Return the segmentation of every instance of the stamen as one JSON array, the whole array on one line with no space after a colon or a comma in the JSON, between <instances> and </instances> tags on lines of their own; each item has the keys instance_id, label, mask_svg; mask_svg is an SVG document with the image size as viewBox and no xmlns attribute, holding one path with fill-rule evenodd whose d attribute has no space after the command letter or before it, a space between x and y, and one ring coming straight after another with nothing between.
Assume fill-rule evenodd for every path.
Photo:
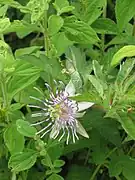
<instances>
[{"instance_id":1,"label":"stamen","mask_svg":"<svg viewBox=\"0 0 135 180\"><path fill-rule=\"evenodd\" d=\"M79 138L76 133L76 130L74 128L74 134L77 139L78 141L79 139Z\"/></svg>"},{"instance_id":2,"label":"stamen","mask_svg":"<svg viewBox=\"0 0 135 180\"><path fill-rule=\"evenodd\" d=\"M65 84L61 81L57 81L64 87L62 88L65 88Z\"/></svg>"},{"instance_id":3,"label":"stamen","mask_svg":"<svg viewBox=\"0 0 135 180\"><path fill-rule=\"evenodd\" d=\"M48 104L47 104L42 100L32 96L30 96L30 98L38 101L43 103L44 105L48 107Z\"/></svg>"},{"instance_id":4,"label":"stamen","mask_svg":"<svg viewBox=\"0 0 135 180\"><path fill-rule=\"evenodd\" d=\"M45 85L49 91L52 91L52 89L48 83L45 83Z\"/></svg>"},{"instance_id":5,"label":"stamen","mask_svg":"<svg viewBox=\"0 0 135 180\"><path fill-rule=\"evenodd\" d=\"M56 130L57 128L57 132L53 138L56 139L60 132L60 128L58 124L57 125L55 124L54 123L53 128L55 126L56 127L57 126Z\"/></svg>"},{"instance_id":6,"label":"stamen","mask_svg":"<svg viewBox=\"0 0 135 180\"><path fill-rule=\"evenodd\" d=\"M47 121L45 120L35 123L31 124L31 126L35 126L43 123Z\"/></svg>"},{"instance_id":7,"label":"stamen","mask_svg":"<svg viewBox=\"0 0 135 180\"><path fill-rule=\"evenodd\" d=\"M66 143L68 145L70 133L68 127L66 125L66 128L68 132Z\"/></svg>"},{"instance_id":8,"label":"stamen","mask_svg":"<svg viewBox=\"0 0 135 180\"><path fill-rule=\"evenodd\" d=\"M47 116L49 115L49 111L48 113L34 113L33 112L32 117L34 117Z\"/></svg>"},{"instance_id":9,"label":"stamen","mask_svg":"<svg viewBox=\"0 0 135 180\"><path fill-rule=\"evenodd\" d=\"M36 87L32 87L38 92L44 97L44 93Z\"/></svg>"},{"instance_id":10,"label":"stamen","mask_svg":"<svg viewBox=\"0 0 135 180\"><path fill-rule=\"evenodd\" d=\"M50 129L46 131L41 137L42 138L50 131L52 130Z\"/></svg>"},{"instance_id":11,"label":"stamen","mask_svg":"<svg viewBox=\"0 0 135 180\"><path fill-rule=\"evenodd\" d=\"M33 105L27 105L32 108L36 108L41 109L45 111L48 109L44 108L43 108L39 106Z\"/></svg>"},{"instance_id":12,"label":"stamen","mask_svg":"<svg viewBox=\"0 0 135 180\"><path fill-rule=\"evenodd\" d=\"M48 127L52 125L52 121L51 123L49 123L46 127L42 129L38 132L36 134L38 135L39 134L48 128Z\"/></svg>"},{"instance_id":13,"label":"stamen","mask_svg":"<svg viewBox=\"0 0 135 180\"><path fill-rule=\"evenodd\" d=\"M74 133L72 125L70 128L71 128L73 140L73 143L75 143L75 138Z\"/></svg>"},{"instance_id":14,"label":"stamen","mask_svg":"<svg viewBox=\"0 0 135 180\"><path fill-rule=\"evenodd\" d=\"M65 131L63 127L62 130L63 128L63 133L61 137L60 137L58 141L62 141L61 140L64 136L65 135Z\"/></svg>"}]
</instances>

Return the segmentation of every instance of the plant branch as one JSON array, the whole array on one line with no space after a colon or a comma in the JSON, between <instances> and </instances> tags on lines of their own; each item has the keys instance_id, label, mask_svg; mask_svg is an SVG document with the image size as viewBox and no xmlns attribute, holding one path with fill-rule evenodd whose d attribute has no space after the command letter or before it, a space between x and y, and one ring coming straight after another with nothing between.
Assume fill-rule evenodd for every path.
<instances>
[{"instance_id":1,"label":"plant branch","mask_svg":"<svg viewBox=\"0 0 135 180\"><path fill-rule=\"evenodd\" d=\"M44 19L43 20L40 25L41 27L44 38L44 45L47 57L49 54L49 39L47 27L48 18L47 17L47 11L45 11Z\"/></svg>"},{"instance_id":2,"label":"plant branch","mask_svg":"<svg viewBox=\"0 0 135 180\"><path fill-rule=\"evenodd\" d=\"M99 164L96 168L90 179L90 180L94 180L96 176L96 175L100 169L102 165L103 166L105 164ZM106 158L110 157L111 154L117 150L117 147L114 148L107 154L105 159L108 159Z\"/></svg>"},{"instance_id":3,"label":"plant branch","mask_svg":"<svg viewBox=\"0 0 135 180\"><path fill-rule=\"evenodd\" d=\"M133 26L133 30L132 35L135 36L135 17L132 19L134 19Z\"/></svg>"},{"instance_id":4,"label":"plant branch","mask_svg":"<svg viewBox=\"0 0 135 180\"><path fill-rule=\"evenodd\" d=\"M0 79L2 93L3 97L3 106L7 111L8 107L8 98L7 93L6 82L5 78L3 74L1 74L1 81ZM7 113L6 115L7 119L7 121L9 121L9 117Z\"/></svg>"},{"instance_id":5,"label":"plant branch","mask_svg":"<svg viewBox=\"0 0 135 180\"><path fill-rule=\"evenodd\" d=\"M103 34L101 34L101 44L102 52L104 55L105 43L105 35ZM102 17L105 18L106 18L107 4L107 2L105 2L105 4L103 8L103 12Z\"/></svg>"},{"instance_id":6,"label":"plant branch","mask_svg":"<svg viewBox=\"0 0 135 180\"><path fill-rule=\"evenodd\" d=\"M4 41L4 37L3 34L0 34L0 38L3 42Z\"/></svg>"},{"instance_id":7,"label":"plant branch","mask_svg":"<svg viewBox=\"0 0 135 180\"><path fill-rule=\"evenodd\" d=\"M16 180L16 173L14 171L12 174L12 179L10 180Z\"/></svg>"}]
</instances>

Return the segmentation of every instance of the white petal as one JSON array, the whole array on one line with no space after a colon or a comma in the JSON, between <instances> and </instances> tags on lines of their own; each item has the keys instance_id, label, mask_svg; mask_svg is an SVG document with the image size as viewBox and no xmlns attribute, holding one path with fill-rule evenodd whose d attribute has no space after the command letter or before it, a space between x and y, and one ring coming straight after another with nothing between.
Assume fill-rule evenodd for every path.
<instances>
[{"instance_id":1,"label":"white petal","mask_svg":"<svg viewBox=\"0 0 135 180\"><path fill-rule=\"evenodd\" d=\"M51 133L50 134L50 139L54 139L55 135L57 137L58 132L59 133L58 129L54 126L52 129Z\"/></svg>"},{"instance_id":2,"label":"white petal","mask_svg":"<svg viewBox=\"0 0 135 180\"><path fill-rule=\"evenodd\" d=\"M80 112L82 113L76 113L75 116L76 118L80 118L84 116L85 112Z\"/></svg>"},{"instance_id":3,"label":"white petal","mask_svg":"<svg viewBox=\"0 0 135 180\"><path fill-rule=\"evenodd\" d=\"M68 93L69 96L74 96L75 94L75 89L74 85L71 80L70 81L67 85L65 89L65 92Z\"/></svg>"},{"instance_id":4,"label":"white petal","mask_svg":"<svg viewBox=\"0 0 135 180\"><path fill-rule=\"evenodd\" d=\"M89 136L84 128L78 120L77 127L77 133L78 133L83 136L87 138L89 138Z\"/></svg>"},{"instance_id":5,"label":"white petal","mask_svg":"<svg viewBox=\"0 0 135 180\"><path fill-rule=\"evenodd\" d=\"M89 108L95 104L92 102L78 102L78 112L82 111Z\"/></svg>"}]
</instances>

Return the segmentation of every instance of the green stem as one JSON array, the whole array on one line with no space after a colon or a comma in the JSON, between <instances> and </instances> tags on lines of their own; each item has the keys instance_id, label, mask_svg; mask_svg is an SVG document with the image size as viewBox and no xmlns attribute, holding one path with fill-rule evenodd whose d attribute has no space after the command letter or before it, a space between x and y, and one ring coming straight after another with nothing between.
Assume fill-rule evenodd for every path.
<instances>
[{"instance_id":1,"label":"green stem","mask_svg":"<svg viewBox=\"0 0 135 180\"><path fill-rule=\"evenodd\" d=\"M53 169L54 167L52 163L52 161L48 153L46 155L49 161L50 165L50 169Z\"/></svg>"},{"instance_id":2,"label":"green stem","mask_svg":"<svg viewBox=\"0 0 135 180\"><path fill-rule=\"evenodd\" d=\"M16 173L14 171L12 174L12 179L10 180L16 180Z\"/></svg>"},{"instance_id":3,"label":"green stem","mask_svg":"<svg viewBox=\"0 0 135 180\"><path fill-rule=\"evenodd\" d=\"M94 180L97 174L101 167L102 166L105 164L99 164L96 168L90 179L90 180ZM106 156L105 159L108 159L106 158L110 157L111 154L117 150L117 147L113 148Z\"/></svg>"},{"instance_id":4,"label":"green stem","mask_svg":"<svg viewBox=\"0 0 135 180\"><path fill-rule=\"evenodd\" d=\"M127 154L128 155L130 155L131 151L134 149L135 145L134 143L129 150Z\"/></svg>"},{"instance_id":5,"label":"green stem","mask_svg":"<svg viewBox=\"0 0 135 180\"><path fill-rule=\"evenodd\" d=\"M95 170L90 179L90 180L94 180L96 176L96 174L97 174L99 170L102 165L103 164L101 164L97 166Z\"/></svg>"},{"instance_id":6,"label":"green stem","mask_svg":"<svg viewBox=\"0 0 135 180\"><path fill-rule=\"evenodd\" d=\"M3 42L4 41L4 37L3 34L0 34L0 38Z\"/></svg>"},{"instance_id":7,"label":"green stem","mask_svg":"<svg viewBox=\"0 0 135 180\"><path fill-rule=\"evenodd\" d=\"M135 18L134 16L133 28L133 30L132 35L135 36Z\"/></svg>"},{"instance_id":8,"label":"green stem","mask_svg":"<svg viewBox=\"0 0 135 180\"><path fill-rule=\"evenodd\" d=\"M84 162L84 164L85 166L87 162L89 157L90 152L90 148L89 148Z\"/></svg>"},{"instance_id":9,"label":"green stem","mask_svg":"<svg viewBox=\"0 0 135 180\"><path fill-rule=\"evenodd\" d=\"M102 53L104 56L105 43L105 35L103 34L101 34L101 43ZM106 18L107 4L107 2L106 2L103 8L103 13L102 17L105 18Z\"/></svg>"},{"instance_id":10,"label":"green stem","mask_svg":"<svg viewBox=\"0 0 135 180\"><path fill-rule=\"evenodd\" d=\"M116 178L117 180L121 180L122 179L118 176L116 176Z\"/></svg>"},{"instance_id":11,"label":"green stem","mask_svg":"<svg viewBox=\"0 0 135 180\"><path fill-rule=\"evenodd\" d=\"M113 0L108 0L108 4L111 10L113 10L114 9L114 5L112 1Z\"/></svg>"},{"instance_id":12,"label":"green stem","mask_svg":"<svg viewBox=\"0 0 135 180\"><path fill-rule=\"evenodd\" d=\"M42 30L44 38L44 44L47 57L49 54L49 39L47 27L48 23L47 11L45 11L44 20L43 19L42 23L41 27L42 25Z\"/></svg>"},{"instance_id":13,"label":"green stem","mask_svg":"<svg viewBox=\"0 0 135 180\"><path fill-rule=\"evenodd\" d=\"M1 74L1 87L3 98L3 106L7 111L8 107L8 98L7 93L6 82L5 78L3 74ZM7 121L9 121L9 117L7 113L6 115L7 119Z\"/></svg>"}]
</instances>

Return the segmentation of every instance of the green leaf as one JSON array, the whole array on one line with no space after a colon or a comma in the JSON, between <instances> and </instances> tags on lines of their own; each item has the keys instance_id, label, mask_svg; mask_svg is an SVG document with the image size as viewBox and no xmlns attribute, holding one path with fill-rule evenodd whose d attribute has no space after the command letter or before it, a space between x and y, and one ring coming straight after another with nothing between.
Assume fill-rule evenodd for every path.
<instances>
[{"instance_id":1,"label":"green leaf","mask_svg":"<svg viewBox=\"0 0 135 180\"><path fill-rule=\"evenodd\" d=\"M104 114L105 115L103 110L102 107L92 108L92 111L88 111L83 117L82 121L81 122L83 126L88 132L92 127L94 131L95 129L99 132L102 137L112 143L116 146L120 146L121 142L121 140L120 133L119 133L117 121L113 120L115 119L108 118L104 118Z\"/></svg>"},{"instance_id":2,"label":"green leaf","mask_svg":"<svg viewBox=\"0 0 135 180\"><path fill-rule=\"evenodd\" d=\"M72 6L70 6L68 0L55 0L55 2L53 4L56 10L57 10L57 14L60 15L63 13L69 12L73 10L75 8Z\"/></svg>"},{"instance_id":3,"label":"green leaf","mask_svg":"<svg viewBox=\"0 0 135 180\"><path fill-rule=\"evenodd\" d=\"M119 51L115 53L113 57L111 62L111 66L115 66L120 63L122 59L126 57L130 57L135 56L135 46L133 45L128 45L123 47L119 50Z\"/></svg>"},{"instance_id":4,"label":"green leaf","mask_svg":"<svg viewBox=\"0 0 135 180\"><path fill-rule=\"evenodd\" d=\"M22 105L26 104L24 105L29 104L35 104L35 100L30 97L31 95L35 97L41 98L41 99L44 97L40 96L39 92L34 89L33 87L37 86L36 85L36 83L35 83L29 86L25 89L23 90L19 93L18 93L14 96L14 100L17 102L21 103Z\"/></svg>"},{"instance_id":5,"label":"green leaf","mask_svg":"<svg viewBox=\"0 0 135 180\"><path fill-rule=\"evenodd\" d=\"M17 58L24 55L35 53L41 49L43 47L41 46L30 46L32 47L28 47L17 49L15 52L15 57Z\"/></svg>"},{"instance_id":6,"label":"green leaf","mask_svg":"<svg viewBox=\"0 0 135 180\"><path fill-rule=\"evenodd\" d=\"M117 76L116 81L117 84L122 84L127 77L128 77L130 73L133 69L135 64L135 59L128 59L127 61L122 64ZM128 80L127 81L128 83Z\"/></svg>"},{"instance_id":7,"label":"green leaf","mask_svg":"<svg viewBox=\"0 0 135 180\"><path fill-rule=\"evenodd\" d=\"M6 14L8 7L7 5L4 5L0 7L0 17L2 17Z\"/></svg>"},{"instance_id":8,"label":"green leaf","mask_svg":"<svg viewBox=\"0 0 135 180\"><path fill-rule=\"evenodd\" d=\"M53 175L49 176L50 177L46 179L48 180L64 180L64 178L57 174L51 174Z\"/></svg>"},{"instance_id":9,"label":"green leaf","mask_svg":"<svg viewBox=\"0 0 135 180\"><path fill-rule=\"evenodd\" d=\"M47 57L43 54L41 54L40 58L43 63L44 61L45 66L44 71L46 72L45 79L46 81L46 76L49 74L50 75L54 78L55 78L58 77L56 78L61 77L62 79L62 72L61 74L62 69L61 64L60 64L58 59L52 58L53 59L49 58L51 59L45 58Z\"/></svg>"},{"instance_id":10,"label":"green leaf","mask_svg":"<svg viewBox=\"0 0 135 180\"><path fill-rule=\"evenodd\" d=\"M115 22L108 18L100 18L98 19L91 25L94 30L98 33L103 34L114 34L114 35L118 33L117 24L116 26Z\"/></svg>"},{"instance_id":11,"label":"green leaf","mask_svg":"<svg viewBox=\"0 0 135 180\"><path fill-rule=\"evenodd\" d=\"M51 15L48 20L48 31L50 36L51 36L57 33L58 31L59 33L59 31L63 25L64 23L64 21L62 17L57 15Z\"/></svg>"},{"instance_id":12,"label":"green leaf","mask_svg":"<svg viewBox=\"0 0 135 180\"><path fill-rule=\"evenodd\" d=\"M18 62L18 68L19 66L23 67L21 68L23 71L28 68L28 69L31 68L35 68L32 66L34 66L42 70L45 70L46 68L46 63L44 63L49 61L49 58L44 55L44 58L40 58L32 54L25 54L22 56L18 58L23 62ZM23 53L25 53L24 51ZM24 49L25 51L25 48ZM36 69L35 70L36 72Z\"/></svg>"},{"instance_id":13,"label":"green leaf","mask_svg":"<svg viewBox=\"0 0 135 180\"><path fill-rule=\"evenodd\" d=\"M127 79L124 83L123 90L124 94L127 90L128 92L128 89L132 86L135 81L135 73L132 74L134 75L132 75L128 78ZM132 92L133 92L133 91L132 90Z\"/></svg>"},{"instance_id":14,"label":"green leaf","mask_svg":"<svg viewBox=\"0 0 135 180\"><path fill-rule=\"evenodd\" d=\"M30 76L23 76L25 77L21 76L23 77L19 76L15 76L11 79L9 84L8 87L9 99L12 99L15 95L28 86L34 82L39 78L39 74L33 74ZM19 83L16 83L17 82Z\"/></svg>"},{"instance_id":15,"label":"green leaf","mask_svg":"<svg viewBox=\"0 0 135 180\"><path fill-rule=\"evenodd\" d=\"M66 34L69 39L78 43L85 44L94 44L98 42L99 40L99 39L95 31L86 23L82 21L79 21L75 19L71 16L71 17L66 18L64 23L64 27Z\"/></svg>"},{"instance_id":16,"label":"green leaf","mask_svg":"<svg viewBox=\"0 0 135 180\"><path fill-rule=\"evenodd\" d=\"M60 167L64 165L66 163L62 160L55 160L53 164L55 168L56 167Z\"/></svg>"},{"instance_id":17,"label":"green leaf","mask_svg":"<svg viewBox=\"0 0 135 180\"><path fill-rule=\"evenodd\" d=\"M110 177L116 176L115 177L120 175L122 171L122 166L120 162L120 158L118 156L114 155L113 155L109 164L109 169L108 167Z\"/></svg>"},{"instance_id":18,"label":"green leaf","mask_svg":"<svg viewBox=\"0 0 135 180\"><path fill-rule=\"evenodd\" d=\"M30 0L27 5L26 7L30 10L31 14L31 22L34 23L40 21L42 18L43 20L44 14L44 12L48 10L49 6L47 0L37 0L39 1L35 0Z\"/></svg>"},{"instance_id":19,"label":"green leaf","mask_svg":"<svg viewBox=\"0 0 135 180\"><path fill-rule=\"evenodd\" d=\"M66 177L66 180L81 180L86 179L84 180L89 180L91 176L91 173L88 167L79 165L71 165L69 168L68 173Z\"/></svg>"},{"instance_id":20,"label":"green leaf","mask_svg":"<svg viewBox=\"0 0 135 180\"><path fill-rule=\"evenodd\" d=\"M135 168L134 170L135 164L135 159L131 157L127 157L127 160L124 161L123 166L123 174L126 179L130 180L134 180L134 174Z\"/></svg>"},{"instance_id":21,"label":"green leaf","mask_svg":"<svg viewBox=\"0 0 135 180\"><path fill-rule=\"evenodd\" d=\"M30 127L30 123L21 119L20 119L16 121L16 124L18 132L23 135L27 137L34 137L37 131L36 128L35 128L31 126Z\"/></svg>"},{"instance_id":22,"label":"green leaf","mask_svg":"<svg viewBox=\"0 0 135 180\"><path fill-rule=\"evenodd\" d=\"M104 164L104 163L107 158L107 156L110 150L109 149L107 146L107 142L100 134L96 129L93 129L91 132L91 137L94 142L97 142L93 145L92 150L92 151L90 160L90 162L92 157L92 162L96 164Z\"/></svg>"},{"instance_id":23,"label":"green leaf","mask_svg":"<svg viewBox=\"0 0 135 180\"><path fill-rule=\"evenodd\" d=\"M87 0L78 2L77 1L73 2L74 7L75 5L75 10L73 11L76 16L80 19L84 21L90 25L91 24L101 15L102 11L102 9L105 5L105 1L103 0Z\"/></svg>"},{"instance_id":24,"label":"green leaf","mask_svg":"<svg viewBox=\"0 0 135 180\"><path fill-rule=\"evenodd\" d=\"M74 7L72 6L65 6L67 7L63 7L58 13L60 15L64 13L66 13L74 10Z\"/></svg>"},{"instance_id":25,"label":"green leaf","mask_svg":"<svg viewBox=\"0 0 135 180\"><path fill-rule=\"evenodd\" d=\"M135 140L135 118L133 119L129 117L131 116L128 116L128 114L124 112L120 112L122 113L119 113L119 120L123 128L130 137L134 140Z\"/></svg>"},{"instance_id":26,"label":"green leaf","mask_svg":"<svg viewBox=\"0 0 135 180\"><path fill-rule=\"evenodd\" d=\"M25 104L18 103L14 103L12 104L11 104L9 109L10 109L11 112L21 109L24 105Z\"/></svg>"},{"instance_id":27,"label":"green leaf","mask_svg":"<svg viewBox=\"0 0 135 180\"><path fill-rule=\"evenodd\" d=\"M12 32L16 32L18 37L21 38L23 38L29 34L34 31L38 31L39 32L41 31L39 27L35 24L31 24L27 22L22 20L23 21L15 20L14 20L9 27L10 28L7 28L4 32L4 34L7 34Z\"/></svg>"},{"instance_id":28,"label":"green leaf","mask_svg":"<svg viewBox=\"0 0 135 180\"><path fill-rule=\"evenodd\" d=\"M104 92L102 84L100 83L99 79L98 79L94 76L93 75L89 75L89 79L92 84L95 88L98 93L99 93L100 97L102 97L103 99Z\"/></svg>"},{"instance_id":29,"label":"green leaf","mask_svg":"<svg viewBox=\"0 0 135 180\"><path fill-rule=\"evenodd\" d=\"M4 4L14 8L16 8L22 11L22 10L26 13L28 13L29 12L27 7L26 9L26 7L21 5L19 2L12 0L0 0L0 4Z\"/></svg>"},{"instance_id":30,"label":"green leaf","mask_svg":"<svg viewBox=\"0 0 135 180\"><path fill-rule=\"evenodd\" d=\"M8 85L8 89L9 99L12 99L15 95L28 86L34 82L38 79L40 75L40 71L41 71L40 69L36 67L31 65L31 64L26 61L24 61L18 60L16 64L16 68L11 79L9 80Z\"/></svg>"},{"instance_id":31,"label":"green leaf","mask_svg":"<svg viewBox=\"0 0 135 180\"><path fill-rule=\"evenodd\" d=\"M50 139L48 141L48 146L47 151L52 161L53 162L61 157L63 153L64 147L64 143L57 141L59 140L56 140L52 139L54 140Z\"/></svg>"},{"instance_id":32,"label":"green leaf","mask_svg":"<svg viewBox=\"0 0 135 180\"><path fill-rule=\"evenodd\" d=\"M6 72L10 72L14 71L14 66L13 66L15 62L14 55L13 57L12 51L9 45L3 41L1 39L0 42L0 54L1 66L1 70L4 70Z\"/></svg>"},{"instance_id":33,"label":"green leaf","mask_svg":"<svg viewBox=\"0 0 135 180\"><path fill-rule=\"evenodd\" d=\"M67 57L66 63L66 67L68 71L71 75L72 80L74 81L75 78L73 78L78 76L78 80L77 79L76 77L77 82L78 81L78 86L77 88L79 91L78 87L81 88L82 88L82 82L81 78L83 78L83 81L86 83L88 79L88 75L89 75L92 69L92 67L86 60L86 56L84 52L79 48L77 48L75 46L69 47L66 52L66 59ZM76 85L77 87L77 84Z\"/></svg>"},{"instance_id":34,"label":"green leaf","mask_svg":"<svg viewBox=\"0 0 135 180\"><path fill-rule=\"evenodd\" d=\"M71 75L71 80L76 90L76 93L79 93L82 89L82 83L83 85L82 80L79 73L76 71L74 71Z\"/></svg>"},{"instance_id":35,"label":"green leaf","mask_svg":"<svg viewBox=\"0 0 135 180\"><path fill-rule=\"evenodd\" d=\"M64 53L65 53L69 46L70 46L74 43L71 41L66 37L64 32L60 32L56 34L51 37L51 40L56 49L58 57L59 56L60 56ZM61 47L61 42L63 42L62 45Z\"/></svg>"},{"instance_id":36,"label":"green leaf","mask_svg":"<svg viewBox=\"0 0 135 180\"><path fill-rule=\"evenodd\" d=\"M9 18L1 18L0 21L0 34L1 34L10 26L10 22Z\"/></svg>"},{"instance_id":37,"label":"green leaf","mask_svg":"<svg viewBox=\"0 0 135 180\"><path fill-rule=\"evenodd\" d=\"M68 0L55 0L55 3L53 4L57 5L58 8L61 9L65 7L69 6L69 4Z\"/></svg>"},{"instance_id":38,"label":"green leaf","mask_svg":"<svg viewBox=\"0 0 135 180\"><path fill-rule=\"evenodd\" d=\"M4 141L9 150L11 154L15 153L20 152L23 150L24 146L24 141L25 143L24 136L20 134L17 130L17 128L15 124L12 124L8 127L7 127L4 133Z\"/></svg>"},{"instance_id":39,"label":"green leaf","mask_svg":"<svg viewBox=\"0 0 135 180\"><path fill-rule=\"evenodd\" d=\"M104 75L102 71L102 66L98 63L99 62L95 60L93 61L93 65L94 75L95 75L97 79L102 79L100 80L105 81L105 79Z\"/></svg>"},{"instance_id":40,"label":"green leaf","mask_svg":"<svg viewBox=\"0 0 135 180\"><path fill-rule=\"evenodd\" d=\"M33 150L29 149L26 149L28 150L24 152L20 152L15 154L10 157L8 164L9 168L12 168L12 171L17 172L23 171L29 169L35 164L37 157L37 152Z\"/></svg>"},{"instance_id":41,"label":"green leaf","mask_svg":"<svg viewBox=\"0 0 135 180\"><path fill-rule=\"evenodd\" d=\"M116 157L116 155L111 157L111 159L109 167L109 175L112 177L113 176L117 177L122 171L123 176L128 180L134 180L134 171L135 163L135 159L123 154L120 150L119 155L119 156L117 155Z\"/></svg>"},{"instance_id":42,"label":"green leaf","mask_svg":"<svg viewBox=\"0 0 135 180\"><path fill-rule=\"evenodd\" d=\"M50 156L49 158L47 154L44 158L44 159L41 160L42 164L45 166L52 168L52 162L50 158Z\"/></svg>"},{"instance_id":43,"label":"green leaf","mask_svg":"<svg viewBox=\"0 0 135 180\"><path fill-rule=\"evenodd\" d=\"M119 30L121 31L126 27L128 23L135 14L135 1L133 0L127 1L129 0L116 0L116 8L115 6L116 17L118 25Z\"/></svg>"}]
</instances>

